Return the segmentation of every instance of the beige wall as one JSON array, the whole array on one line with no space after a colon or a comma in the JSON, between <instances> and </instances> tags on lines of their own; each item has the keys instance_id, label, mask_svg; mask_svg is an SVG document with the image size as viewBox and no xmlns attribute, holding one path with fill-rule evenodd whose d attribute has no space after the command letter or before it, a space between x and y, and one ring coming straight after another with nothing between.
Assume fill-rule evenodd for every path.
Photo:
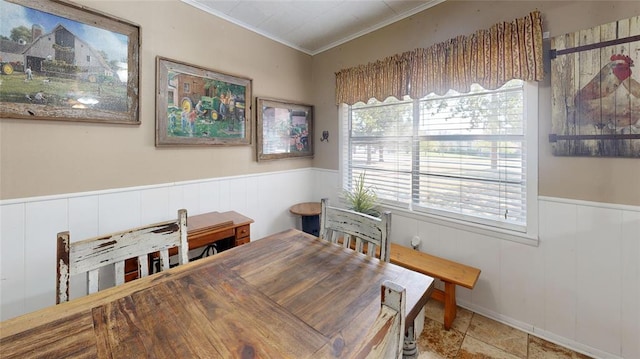
<instances>
[{"instance_id":1,"label":"beige wall","mask_svg":"<svg viewBox=\"0 0 640 359\"><path fill-rule=\"evenodd\" d=\"M283 160L258 164L255 159L255 138L252 146L187 148L183 147L156 149L155 144L155 57L161 56L253 79L253 95L313 103L311 83L311 57L213 16L177 0L165 1L98 1L82 0L76 2L137 24L141 26L140 73L140 126L129 126L46 121L0 119L0 199L7 199L134 186L307 167L311 165L311 159Z\"/></svg>"},{"instance_id":2,"label":"beige wall","mask_svg":"<svg viewBox=\"0 0 640 359\"><path fill-rule=\"evenodd\" d=\"M83 0L79 3L141 25L141 125L137 127L76 123L0 119L0 199L5 199L152 184L313 166L330 169L338 169L338 128L337 109L334 103L335 71L420 47L426 47L460 34L469 34L500 21L509 21L538 8L543 14L544 28L551 37L640 14L640 2L628 1L448 1L421 13L313 57L303 54L212 16L178 1L137 1L119 2ZM252 147L154 148L155 113L155 59L157 55L206 67L219 71L253 78L253 95L281 98L315 105L315 159L283 160L260 164L255 161L255 141ZM640 205L640 159L554 157L547 139L550 129L550 82L548 74L540 86L539 195L601 202ZM321 130L328 130L331 137L329 143L317 141Z\"/></svg>"},{"instance_id":3,"label":"beige wall","mask_svg":"<svg viewBox=\"0 0 640 359\"><path fill-rule=\"evenodd\" d=\"M315 167L338 169L337 135L338 131L337 109L334 103L335 72L344 68L373 61L393 54L431 45L459 35L467 35L502 21L510 21L537 9L543 14L543 28L552 37L640 14L640 1L453 1L449 0L421 13L313 57L314 98L316 106L316 130L330 130L332 142L318 144L319 150L314 162ZM539 195L619 204L640 205L640 159L618 158L553 157L548 139L551 129L550 76L547 69L547 75L539 87Z\"/></svg>"}]
</instances>

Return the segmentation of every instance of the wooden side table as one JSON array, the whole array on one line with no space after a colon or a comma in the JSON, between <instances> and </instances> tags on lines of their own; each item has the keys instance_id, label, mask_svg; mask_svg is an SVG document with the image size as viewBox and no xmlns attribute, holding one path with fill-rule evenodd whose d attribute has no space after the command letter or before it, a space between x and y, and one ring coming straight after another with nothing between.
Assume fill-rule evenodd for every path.
<instances>
[{"instance_id":1,"label":"wooden side table","mask_svg":"<svg viewBox=\"0 0 640 359\"><path fill-rule=\"evenodd\" d=\"M248 217L242 215L234 211L227 212L211 212L193 216L187 218L188 237L189 249L199 248L204 246L226 238L233 238L233 247L248 243L250 240L250 224L255 221ZM177 249L173 250L177 253Z\"/></svg>"},{"instance_id":2,"label":"wooden side table","mask_svg":"<svg viewBox=\"0 0 640 359\"><path fill-rule=\"evenodd\" d=\"M250 242L250 225L254 220L234 211L226 212L211 212L187 217L187 230L189 250L204 247L208 245L219 241L228 240L230 247L236 247ZM138 262L136 257L125 261L125 282L138 278ZM178 252L177 248L171 248L168 253L173 256ZM150 267L153 262L153 253L149 259Z\"/></svg>"},{"instance_id":3,"label":"wooden side table","mask_svg":"<svg viewBox=\"0 0 640 359\"><path fill-rule=\"evenodd\" d=\"M290 212L296 215L300 215L302 220L302 230L307 233L311 234L317 237L319 234L319 216L321 213L321 202L306 202L304 203L299 203L290 207Z\"/></svg>"}]
</instances>

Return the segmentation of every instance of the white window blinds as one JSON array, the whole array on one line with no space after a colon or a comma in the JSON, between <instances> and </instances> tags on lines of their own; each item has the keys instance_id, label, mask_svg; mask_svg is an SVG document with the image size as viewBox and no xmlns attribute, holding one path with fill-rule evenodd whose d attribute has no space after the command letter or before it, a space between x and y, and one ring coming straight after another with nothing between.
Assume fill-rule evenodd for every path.
<instances>
[{"instance_id":1,"label":"white window blinds","mask_svg":"<svg viewBox=\"0 0 640 359\"><path fill-rule=\"evenodd\" d=\"M364 171L366 184L374 187L380 199L387 205L497 227L525 232L527 221L527 186L528 182L527 159L528 147L524 81L512 80L498 90L486 90L476 85L467 93L462 94L451 91L442 96L432 94L419 100L389 98L383 102L372 99L367 104L359 103L346 108L347 121L343 121L346 137L342 144L343 185L348 191L354 178Z\"/></svg>"}]
</instances>

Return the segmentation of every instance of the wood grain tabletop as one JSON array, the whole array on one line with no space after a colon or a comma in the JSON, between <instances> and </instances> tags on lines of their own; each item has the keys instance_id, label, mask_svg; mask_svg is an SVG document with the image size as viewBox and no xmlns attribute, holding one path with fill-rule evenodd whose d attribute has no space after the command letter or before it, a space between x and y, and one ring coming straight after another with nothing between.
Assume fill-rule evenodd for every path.
<instances>
[{"instance_id":1,"label":"wood grain tabletop","mask_svg":"<svg viewBox=\"0 0 640 359\"><path fill-rule=\"evenodd\" d=\"M429 297L433 287L433 278L365 256L321 240L297 230L287 230L213 256L93 294L0 323L0 351L2 358L280 358L340 358L349 356L375 320L380 308L380 286L384 280L392 280L407 289L407 321L411 323Z\"/></svg>"}]
</instances>

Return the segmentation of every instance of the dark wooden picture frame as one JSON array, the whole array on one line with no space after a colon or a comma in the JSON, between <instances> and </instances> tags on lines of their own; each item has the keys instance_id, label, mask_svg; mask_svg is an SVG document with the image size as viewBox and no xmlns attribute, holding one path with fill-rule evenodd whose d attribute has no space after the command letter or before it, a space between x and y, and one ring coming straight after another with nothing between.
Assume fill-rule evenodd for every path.
<instances>
[{"instance_id":1,"label":"dark wooden picture frame","mask_svg":"<svg viewBox=\"0 0 640 359\"><path fill-rule=\"evenodd\" d=\"M252 79L230 75L158 56L156 63L157 68L156 87L156 146L195 145L205 146L210 145L251 145L251 123Z\"/></svg>"},{"instance_id":2,"label":"dark wooden picture frame","mask_svg":"<svg viewBox=\"0 0 640 359\"><path fill-rule=\"evenodd\" d=\"M8 34L0 34L6 38L0 48L0 66L2 70L0 92L0 118L91 122L139 125L139 57L140 27L134 24L70 2L59 0L32 1L28 0L0 0L0 22L17 23Z\"/></svg>"},{"instance_id":3,"label":"dark wooden picture frame","mask_svg":"<svg viewBox=\"0 0 640 359\"><path fill-rule=\"evenodd\" d=\"M314 153L313 138L313 106L280 100L264 98L257 98L257 160L260 161L290 158L313 157Z\"/></svg>"}]
</instances>

